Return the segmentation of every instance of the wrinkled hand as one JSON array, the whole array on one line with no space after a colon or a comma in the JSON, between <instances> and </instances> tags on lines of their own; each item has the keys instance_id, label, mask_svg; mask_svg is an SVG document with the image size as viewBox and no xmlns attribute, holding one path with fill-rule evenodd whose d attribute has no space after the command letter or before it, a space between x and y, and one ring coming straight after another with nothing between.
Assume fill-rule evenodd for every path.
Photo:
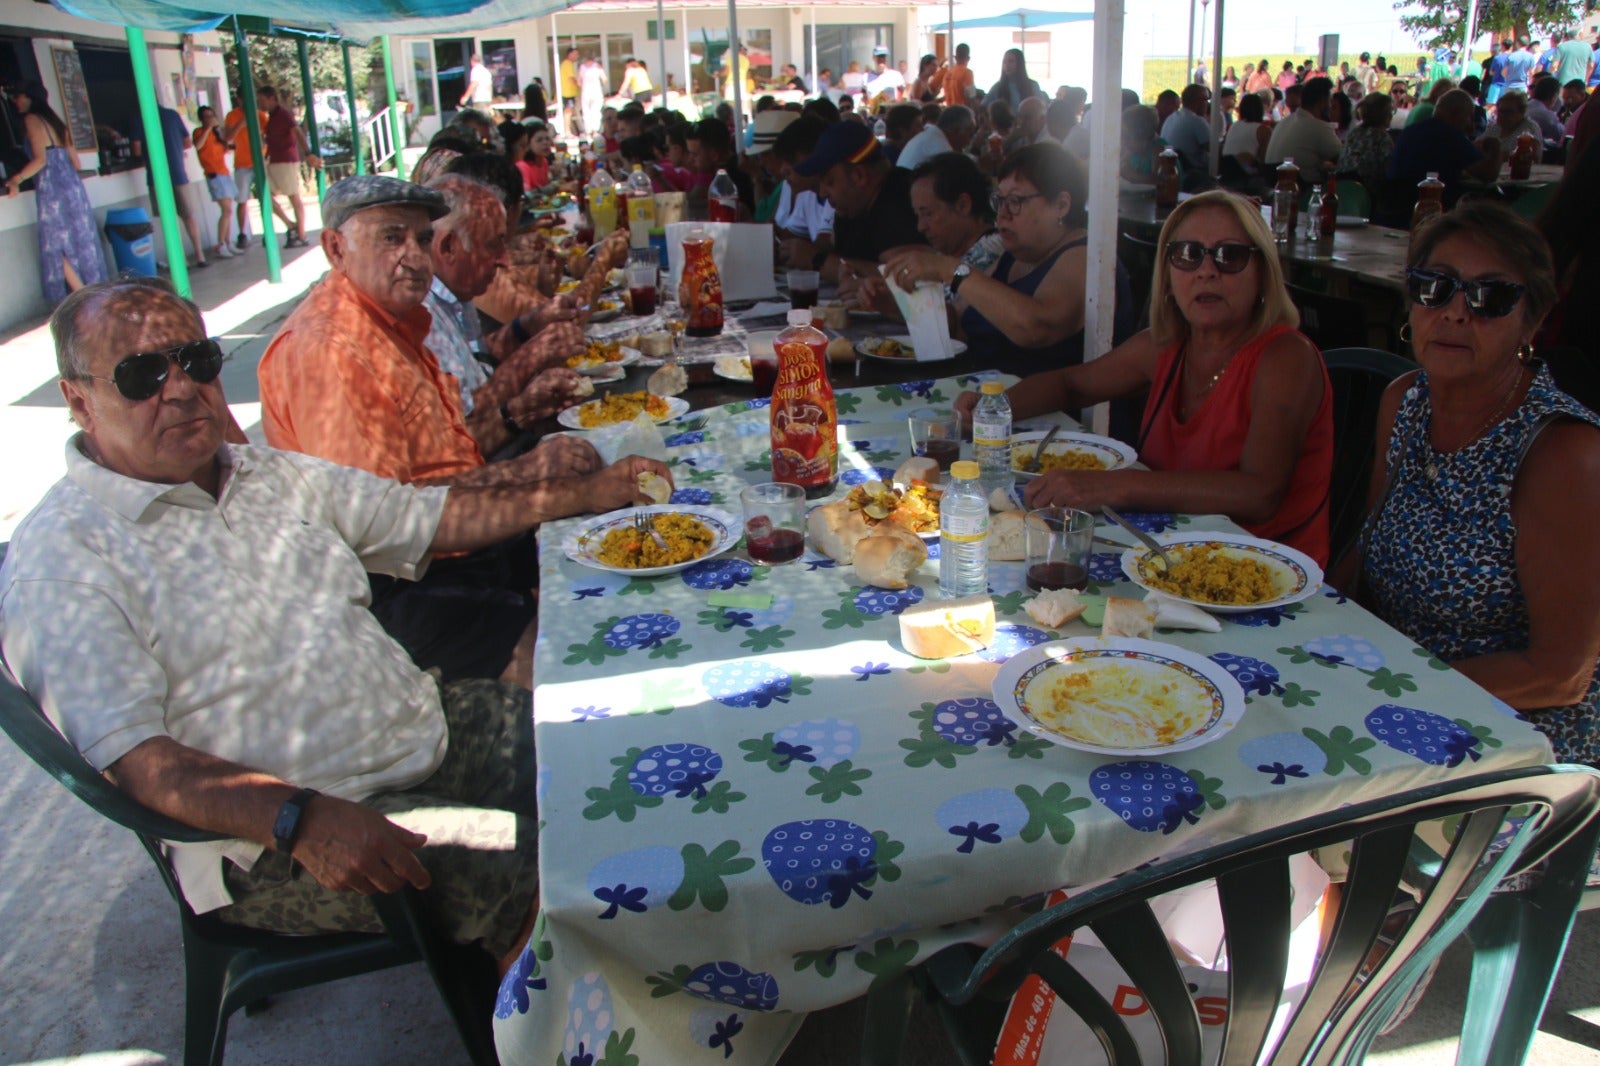
<instances>
[{"instance_id":1,"label":"wrinkled hand","mask_svg":"<svg viewBox=\"0 0 1600 1066\"><path fill-rule=\"evenodd\" d=\"M532 308L522 316L524 328L531 334L538 333L548 326L558 322L568 322L579 318L579 313L577 299L572 293L557 296Z\"/></svg>"},{"instance_id":2,"label":"wrinkled hand","mask_svg":"<svg viewBox=\"0 0 1600 1066\"><path fill-rule=\"evenodd\" d=\"M856 302L864 309L876 308L880 310L896 307L886 282L881 275L864 274L860 276L855 296ZM896 310L896 316L900 313Z\"/></svg>"},{"instance_id":3,"label":"wrinkled hand","mask_svg":"<svg viewBox=\"0 0 1600 1066\"><path fill-rule=\"evenodd\" d=\"M307 804L291 854L321 886L333 891L352 891L363 895L396 891L407 884L424 890L432 883L429 874L412 852L426 842L427 837L395 825L374 809L331 796L318 795Z\"/></svg>"},{"instance_id":4,"label":"wrinkled hand","mask_svg":"<svg viewBox=\"0 0 1600 1066\"><path fill-rule=\"evenodd\" d=\"M572 368L556 367L540 371L508 405L514 418L521 424L550 417L569 406L579 398L578 394L585 379Z\"/></svg>"},{"instance_id":5,"label":"wrinkled hand","mask_svg":"<svg viewBox=\"0 0 1600 1066\"><path fill-rule=\"evenodd\" d=\"M552 322L523 346L530 350L531 363L535 371L563 367L567 359L586 351L587 343L582 326L576 321Z\"/></svg>"},{"instance_id":6,"label":"wrinkled hand","mask_svg":"<svg viewBox=\"0 0 1600 1066\"><path fill-rule=\"evenodd\" d=\"M953 407L959 419L964 430L971 426L972 418L972 413L980 397L978 392L969 390L961 392L954 402Z\"/></svg>"},{"instance_id":7,"label":"wrinkled hand","mask_svg":"<svg viewBox=\"0 0 1600 1066\"><path fill-rule=\"evenodd\" d=\"M561 434L544 438L533 450L514 460L518 475L528 480L546 480L556 478L585 476L599 469L602 464L598 452L586 441L578 437Z\"/></svg>"},{"instance_id":8,"label":"wrinkled hand","mask_svg":"<svg viewBox=\"0 0 1600 1066\"><path fill-rule=\"evenodd\" d=\"M927 280L947 284L958 261L953 257L942 255L930 249L908 249L891 255L887 261L883 277L893 278L900 287L909 291L920 281Z\"/></svg>"},{"instance_id":9,"label":"wrinkled hand","mask_svg":"<svg viewBox=\"0 0 1600 1066\"><path fill-rule=\"evenodd\" d=\"M619 268L626 263L629 250L629 232L619 229L606 237L595 255L596 264L605 264L600 268L605 271Z\"/></svg>"},{"instance_id":10,"label":"wrinkled hand","mask_svg":"<svg viewBox=\"0 0 1600 1066\"><path fill-rule=\"evenodd\" d=\"M1103 490L1106 486L1103 472L1058 470L1046 471L1028 484L1023 493L1025 502L1030 509L1048 506L1058 506L1095 511L1106 501Z\"/></svg>"},{"instance_id":11,"label":"wrinkled hand","mask_svg":"<svg viewBox=\"0 0 1600 1066\"><path fill-rule=\"evenodd\" d=\"M591 510L600 513L630 506L647 504L651 502L638 488L638 475L649 470L672 482L672 474L663 462L631 454L595 473L588 483Z\"/></svg>"}]
</instances>

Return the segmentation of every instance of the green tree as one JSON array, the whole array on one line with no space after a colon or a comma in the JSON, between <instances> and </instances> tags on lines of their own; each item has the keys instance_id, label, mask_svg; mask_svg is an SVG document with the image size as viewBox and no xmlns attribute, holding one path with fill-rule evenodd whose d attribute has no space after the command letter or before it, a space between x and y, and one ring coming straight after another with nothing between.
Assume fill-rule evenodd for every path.
<instances>
[{"instance_id":1,"label":"green tree","mask_svg":"<svg viewBox=\"0 0 1600 1066\"><path fill-rule=\"evenodd\" d=\"M296 39L248 35L251 75L256 85L271 85L287 91L296 111L303 113L305 105ZM308 47L313 91L328 90L343 91L345 87L342 53L339 44L312 42ZM351 46L351 65L357 93L370 92L371 73L376 72L380 95L382 90L381 49ZM229 85L236 88L241 84L235 48L229 47L223 52ZM370 97L367 102L370 108L373 103Z\"/></svg>"},{"instance_id":2,"label":"green tree","mask_svg":"<svg viewBox=\"0 0 1600 1066\"><path fill-rule=\"evenodd\" d=\"M1477 9L1477 24L1474 39L1491 32L1496 38L1569 27L1578 25L1587 5L1583 0L1480 0ZM1406 31L1430 48L1451 45L1461 48L1467 0L1400 0L1393 5L1401 13L1399 21Z\"/></svg>"}]
</instances>

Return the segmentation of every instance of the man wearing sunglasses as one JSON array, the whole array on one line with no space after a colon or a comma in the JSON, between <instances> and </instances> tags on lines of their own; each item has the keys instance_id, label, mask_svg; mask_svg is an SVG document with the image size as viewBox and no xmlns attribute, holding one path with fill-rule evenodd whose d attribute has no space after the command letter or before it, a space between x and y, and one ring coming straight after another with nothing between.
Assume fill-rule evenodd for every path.
<instances>
[{"instance_id":1,"label":"man wearing sunglasses","mask_svg":"<svg viewBox=\"0 0 1600 1066\"><path fill-rule=\"evenodd\" d=\"M408 885L438 891L440 917L459 941L481 943L506 966L528 937L537 887L532 741L526 690L491 681L440 684L413 664L366 607L368 570L410 579L424 573L433 554L481 550L568 508L636 503L633 479L552 481L536 487L420 488L273 448L225 444L226 402L218 376L223 359L194 306L157 281L133 278L90 286L67 297L51 318L63 394L80 431L66 445L67 474L18 527L0 574L0 652L10 670L84 756L136 799L175 819L234 838L222 844L176 845L172 862L188 902L231 922L291 932L377 927L364 895ZM667 473L660 464L635 459L633 468Z\"/></svg>"}]
</instances>

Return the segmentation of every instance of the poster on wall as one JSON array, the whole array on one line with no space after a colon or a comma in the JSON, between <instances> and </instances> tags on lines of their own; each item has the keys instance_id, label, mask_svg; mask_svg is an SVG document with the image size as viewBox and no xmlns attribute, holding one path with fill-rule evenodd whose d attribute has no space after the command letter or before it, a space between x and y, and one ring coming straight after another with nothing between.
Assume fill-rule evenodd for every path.
<instances>
[{"instance_id":1,"label":"poster on wall","mask_svg":"<svg viewBox=\"0 0 1600 1066\"><path fill-rule=\"evenodd\" d=\"M67 126L73 147L82 153L98 153L96 130L80 59L75 49L51 47L52 58L61 90L61 104L62 118Z\"/></svg>"},{"instance_id":2,"label":"poster on wall","mask_svg":"<svg viewBox=\"0 0 1600 1066\"><path fill-rule=\"evenodd\" d=\"M198 121L198 102L196 82L196 55L195 40L193 34L183 34L180 39L180 50L182 73L182 90L176 105L183 110L192 121Z\"/></svg>"}]
</instances>

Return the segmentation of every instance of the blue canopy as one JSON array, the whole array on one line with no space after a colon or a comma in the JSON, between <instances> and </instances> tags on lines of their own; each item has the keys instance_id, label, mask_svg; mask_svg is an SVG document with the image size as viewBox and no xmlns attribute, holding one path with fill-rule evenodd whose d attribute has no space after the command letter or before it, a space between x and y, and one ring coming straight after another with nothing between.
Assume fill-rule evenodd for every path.
<instances>
[{"instance_id":1,"label":"blue canopy","mask_svg":"<svg viewBox=\"0 0 1600 1066\"><path fill-rule=\"evenodd\" d=\"M69 14L104 22L178 32L201 32L218 28L227 17L235 14L329 29L358 41L398 32L427 35L483 28L544 15L570 7L577 0L50 0L56 6Z\"/></svg>"},{"instance_id":2,"label":"blue canopy","mask_svg":"<svg viewBox=\"0 0 1600 1066\"><path fill-rule=\"evenodd\" d=\"M953 25L955 29L1006 28L1017 28L1025 30L1030 27L1086 21L1093 21L1094 15L1092 11L1079 12L1055 11L1026 8L1019 8L1002 14L956 21Z\"/></svg>"}]
</instances>

